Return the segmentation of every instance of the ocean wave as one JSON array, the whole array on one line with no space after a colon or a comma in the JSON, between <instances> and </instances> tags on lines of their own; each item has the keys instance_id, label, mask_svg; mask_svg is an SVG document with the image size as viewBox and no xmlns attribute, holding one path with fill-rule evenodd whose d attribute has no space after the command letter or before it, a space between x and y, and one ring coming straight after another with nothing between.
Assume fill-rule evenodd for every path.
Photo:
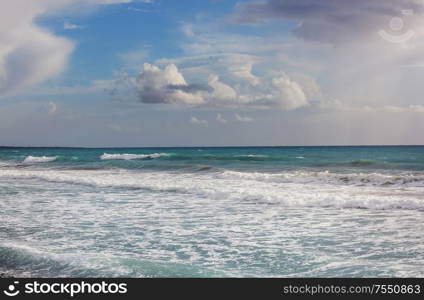
<instances>
[{"instance_id":1,"label":"ocean wave","mask_svg":"<svg viewBox=\"0 0 424 300\"><path fill-rule=\"evenodd\" d=\"M111 154L105 153L99 157L102 160L121 160L154 159L160 158L162 159L179 161L177 160L214 160L218 161L223 160L227 161L236 160L254 161L273 160L279 160L282 158L276 157L271 157L264 155L251 154L243 155L222 155L210 154L198 155L182 154L164 153L142 154Z\"/></svg>"},{"instance_id":2,"label":"ocean wave","mask_svg":"<svg viewBox=\"0 0 424 300\"><path fill-rule=\"evenodd\" d=\"M108 273L103 273L101 268L92 263L88 263L77 254L73 255L54 255L41 250L36 249L32 247L17 244L8 243L0 245L0 264L4 270L5 268L8 274L18 277L59 277L67 276L76 277L94 277L99 275L109 277L113 275L112 271Z\"/></svg>"},{"instance_id":3,"label":"ocean wave","mask_svg":"<svg viewBox=\"0 0 424 300\"><path fill-rule=\"evenodd\" d=\"M172 262L161 262L116 256L109 254L86 252L82 256L78 252L70 253L54 253L23 244L13 243L0 244L0 272L4 271L14 277L83 277L87 278L100 277L177 277L186 274L186 277L211 277L225 274L216 272L211 269L199 267L195 267L190 264L184 264Z\"/></svg>"},{"instance_id":4,"label":"ocean wave","mask_svg":"<svg viewBox=\"0 0 424 300\"><path fill-rule=\"evenodd\" d=\"M167 156L169 156L169 154L165 153L142 154L109 154L105 153L99 158L102 160L127 160L146 159L152 159Z\"/></svg>"},{"instance_id":5,"label":"ocean wave","mask_svg":"<svg viewBox=\"0 0 424 300\"><path fill-rule=\"evenodd\" d=\"M382 187L397 186L424 187L424 173L400 173L394 174L372 173L341 173L326 171L292 171L281 173L242 172L227 170L216 176L219 176L223 178L238 179L243 179L261 181L273 183L285 183L320 184L324 183L329 184L344 185L367 186L378 186Z\"/></svg>"},{"instance_id":6,"label":"ocean wave","mask_svg":"<svg viewBox=\"0 0 424 300\"><path fill-rule=\"evenodd\" d=\"M238 155L228 154L230 155L214 154L193 155L185 154L172 154L165 159L172 160L191 160L214 161L274 161L287 160L287 157L273 157L271 156L254 154Z\"/></svg>"},{"instance_id":7,"label":"ocean wave","mask_svg":"<svg viewBox=\"0 0 424 300\"><path fill-rule=\"evenodd\" d=\"M56 156L49 157L47 156L42 156L38 157L34 156L28 156L24 159L23 163L43 163L55 161L58 157Z\"/></svg>"},{"instance_id":8,"label":"ocean wave","mask_svg":"<svg viewBox=\"0 0 424 300\"><path fill-rule=\"evenodd\" d=\"M350 165L355 166L363 166L380 165L386 164L384 162L371 160L367 159L359 159L361 160L356 160L349 163Z\"/></svg>"},{"instance_id":9,"label":"ocean wave","mask_svg":"<svg viewBox=\"0 0 424 300\"><path fill-rule=\"evenodd\" d=\"M317 207L379 209L401 209L424 210L423 188L424 184L424 176L412 175L400 177L380 174L356 175L351 175L356 184L347 183L345 178L329 172L306 173L288 172L284 174L246 173L233 171L193 173L157 172L134 172L122 170L94 171L61 171L53 170L37 171L8 170L0 172L0 178L18 179L35 179L55 183L91 186L97 188L141 189L147 192L172 194L183 199L194 197L198 199L207 199L211 201L230 201L249 204L283 205L290 207ZM396 185L384 185L387 179L398 180L402 188Z\"/></svg>"},{"instance_id":10,"label":"ocean wave","mask_svg":"<svg viewBox=\"0 0 424 300\"><path fill-rule=\"evenodd\" d=\"M0 161L0 168L4 167L8 167L16 165L17 164L5 161Z\"/></svg>"}]
</instances>

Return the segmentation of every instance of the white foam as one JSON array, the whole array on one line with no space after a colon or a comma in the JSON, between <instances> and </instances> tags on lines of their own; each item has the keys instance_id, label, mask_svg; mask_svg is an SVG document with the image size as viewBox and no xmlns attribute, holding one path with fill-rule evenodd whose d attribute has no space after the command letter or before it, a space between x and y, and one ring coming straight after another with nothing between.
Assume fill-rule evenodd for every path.
<instances>
[{"instance_id":1,"label":"white foam","mask_svg":"<svg viewBox=\"0 0 424 300\"><path fill-rule=\"evenodd\" d=\"M162 193L172 193L184 199L191 197L213 201L230 201L234 203L265 203L290 207L321 207L383 209L405 209L420 210L424 209L423 187L404 187L400 189L395 186L368 186L346 185L327 183L320 178L318 185L315 177L303 178L300 182L292 173L284 174L245 173L230 171L219 173L202 174L161 172L140 172L121 170L96 170L92 171L68 170L1 170L0 178L16 179L36 179L51 182L90 186L101 188L119 187L124 188L139 188Z\"/></svg>"},{"instance_id":2,"label":"white foam","mask_svg":"<svg viewBox=\"0 0 424 300\"><path fill-rule=\"evenodd\" d=\"M169 154L165 153L142 154L110 154L104 153L100 158L100 159L105 160L132 160L141 159L152 158L156 158L164 156L169 156Z\"/></svg>"},{"instance_id":3,"label":"white foam","mask_svg":"<svg viewBox=\"0 0 424 300\"><path fill-rule=\"evenodd\" d=\"M338 173L332 172L328 171L293 171L281 173L242 172L232 171L225 171L217 175L217 177L225 179L238 179L253 180L274 183L291 183L314 184L323 184L366 186L384 186L407 187L424 187L424 174L422 173L403 172L396 174L370 173Z\"/></svg>"},{"instance_id":4,"label":"white foam","mask_svg":"<svg viewBox=\"0 0 424 300\"><path fill-rule=\"evenodd\" d=\"M8 162L4 161L0 161L0 167L4 167L13 166L16 164Z\"/></svg>"},{"instance_id":5,"label":"white foam","mask_svg":"<svg viewBox=\"0 0 424 300\"><path fill-rule=\"evenodd\" d=\"M31 156L27 156L23 162L24 163L43 163L55 161L57 158L57 156L51 157L43 156L39 157Z\"/></svg>"}]
</instances>

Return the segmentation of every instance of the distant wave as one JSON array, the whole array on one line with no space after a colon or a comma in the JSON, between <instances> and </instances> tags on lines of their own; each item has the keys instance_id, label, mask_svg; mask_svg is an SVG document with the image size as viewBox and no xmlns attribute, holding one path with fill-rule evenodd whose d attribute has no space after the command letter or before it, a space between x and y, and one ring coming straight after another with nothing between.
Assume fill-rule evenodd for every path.
<instances>
[{"instance_id":1,"label":"distant wave","mask_svg":"<svg viewBox=\"0 0 424 300\"><path fill-rule=\"evenodd\" d=\"M43 163L55 161L57 158L57 156L47 157L49 156L43 156L39 157L33 156L27 156L23 162L24 163Z\"/></svg>"},{"instance_id":2,"label":"distant wave","mask_svg":"<svg viewBox=\"0 0 424 300\"><path fill-rule=\"evenodd\" d=\"M258 161L267 160L278 160L282 158L272 158L268 156L264 155L251 154L245 155L219 155L209 154L201 155L179 154L164 153L142 154L111 154L105 153L99 157L102 160L129 160L154 159L159 158L171 160L234 160Z\"/></svg>"},{"instance_id":3,"label":"distant wave","mask_svg":"<svg viewBox=\"0 0 424 300\"><path fill-rule=\"evenodd\" d=\"M168 157L169 160L195 160L218 161L278 161L284 159L284 157L274 157L265 155L251 154L241 155L227 154L229 155L221 154L206 154L200 155L178 154L173 154Z\"/></svg>"},{"instance_id":4,"label":"distant wave","mask_svg":"<svg viewBox=\"0 0 424 300\"><path fill-rule=\"evenodd\" d=\"M367 166L371 165L384 164L384 162L382 162L371 160L365 159L362 159L358 160L350 162L351 165L356 166Z\"/></svg>"},{"instance_id":5,"label":"distant wave","mask_svg":"<svg viewBox=\"0 0 424 300\"><path fill-rule=\"evenodd\" d=\"M127 160L146 159L152 159L161 157L165 156L169 156L169 154L165 153L142 154L109 154L105 153L99 158L102 160Z\"/></svg>"},{"instance_id":6,"label":"distant wave","mask_svg":"<svg viewBox=\"0 0 424 300\"><path fill-rule=\"evenodd\" d=\"M333 161L322 162L318 161L315 165L323 168L326 167L332 168L330 167L347 167L364 168L368 169L372 168L383 169L389 168L391 169L399 167L396 163L392 162L388 162L376 160L366 159L360 159L356 160L338 161L332 162Z\"/></svg>"}]
</instances>

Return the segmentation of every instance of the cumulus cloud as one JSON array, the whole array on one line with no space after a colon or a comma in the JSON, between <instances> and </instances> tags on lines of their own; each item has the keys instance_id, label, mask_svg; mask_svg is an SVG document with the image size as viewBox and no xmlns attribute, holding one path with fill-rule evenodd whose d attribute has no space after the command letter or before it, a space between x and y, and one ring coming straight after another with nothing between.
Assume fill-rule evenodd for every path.
<instances>
[{"instance_id":1,"label":"cumulus cloud","mask_svg":"<svg viewBox=\"0 0 424 300\"><path fill-rule=\"evenodd\" d=\"M0 95L27 86L39 83L56 76L66 67L70 53L74 50L74 46L72 42L62 37L57 36L51 32L39 26L35 21L38 17L58 13L71 6L123 3L131 2L131 0L35 0L28 1L23 0L5 0L1 1L0 20Z\"/></svg>"},{"instance_id":2,"label":"cumulus cloud","mask_svg":"<svg viewBox=\"0 0 424 300\"><path fill-rule=\"evenodd\" d=\"M204 102L202 92L208 89L198 84L187 84L183 76L179 71L177 67L173 64L166 66L163 70L156 66L146 63L144 63L142 72L136 77L135 82L138 98L140 102L153 104L158 103L194 104L199 104Z\"/></svg>"},{"instance_id":3,"label":"cumulus cloud","mask_svg":"<svg viewBox=\"0 0 424 300\"><path fill-rule=\"evenodd\" d=\"M236 90L230 86L220 81L218 76L211 76L209 79L208 83L210 87L212 87L213 91L212 92L209 96L210 99L215 102L221 102L221 104L231 103L235 101L237 101L238 95Z\"/></svg>"},{"instance_id":4,"label":"cumulus cloud","mask_svg":"<svg viewBox=\"0 0 424 300\"><path fill-rule=\"evenodd\" d=\"M218 112L216 119L218 122L223 123L227 123L227 120L223 118L221 114L219 113Z\"/></svg>"},{"instance_id":5,"label":"cumulus cloud","mask_svg":"<svg viewBox=\"0 0 424 300\"><path fill-rule=\"evenodd\" d=\"M249 122L253 121L253 119L249 117L245 117L240 115L237 113L234 115L236 120L242 122Z\"/></svg>"},{"instance_id":6,"label":"cumulus cloud","mask_svg":"<svg viewBox=\"0 0 424 300\"><path fill-rule=\"evenodd\" d=\"M320 1L302 0L256 0L238 5L235 16L240 23L249 24L263 24L254 28L276 29L274 25L277 19L290 25L292 35L289 40L293 47L282 48L281 53L274 53L264 59L272 60L274 65L283 64L296 71L312 75L320 81L319 87L306 78L289 74L291 79L300 85L311 107L329 107L333 109L357 111L359 106L364 111L371 108L386 112L389 106L403 109L393 109L404 113L415 111L410 107L422 103L423 86L419 80L422 64L422 54L424 50L424 2L419 0L377 0L373 1L359 0L324 0ZM339 99L344 105L322 99L321 89L326 98ZM315 104L313 99L321 101ZM413 68L414 64L421 67ZM268 44L272 44L271 37Z\"/></svg>"},{"instance_id":7,"label":"cumulus cloud","mask_svg":"<svg viewBox=\"0 0 424 300\"><path fill-rule=\"evenodd\" d=\"M209 123L205 120L203 120L196 117L192 116L189 121L192 124L202 125L206 125Z\"/></svg>"},{"instance_id":8,"label":"cumulus cloud","mask_svg":"<svg viewBox=\"0 0 424 300\"><path fill-rule=\"evenodd\" d=\"M51 101L48 104L49 110L48 108L48 113L49 115L53 115L56 114L56 113L58 109L58 105L55 103Z\"/></svg>"},{"instance_id":9,"label":"cumulus cloud","mask_svg":"<svg viewBox=\"0 0 424 300\"><path fill-rule=\"evenodd\" d=\"M230 74L241 79L247 80L251 85L256 85L260 83L260 79L255 76L252 72L253 65L257 62L256 57L248 55L237 54L233 54L224 56L220 59L220 63L226 66Z\"/></svg>"},{"instance_id":10,"label":"cumulus cloud","mask_svg":"<svg viewBox=\"0 0 424 300\"><path fill-rule=\"evenodd\" d=\"M275 106L280 107L286 110L291 110L299 108L308 105L307 98L301 86L296 82L290 79L285 73L280 76L272 79L271 85L273 92L266 100L270 100L272 102L270 104Z\"/></svg>"},{"instance_id":11,"label":"cumulus cloud","mask_svg":"<svg viewBox=\"0 0 424 300\"><path fill-rule=\"evenodd\" d=\"M188 83L184 76L174 64L170 64L162 69L159 67L151 64L145 63L142 70L139 75L131 80L139 102L150 104L168 104L199 105L228 108L237 108L241 107L258 108L276 108L286 110L291 110L300 108L309 105L307 95L300 84L289 78L289 76L283 73L276 77L267 79L258 79L253 82L240 79L239 76L233 76L234 82L231 84L223 81L216 75L210 75L206 83Z\"/></svg>"}]
</instances>

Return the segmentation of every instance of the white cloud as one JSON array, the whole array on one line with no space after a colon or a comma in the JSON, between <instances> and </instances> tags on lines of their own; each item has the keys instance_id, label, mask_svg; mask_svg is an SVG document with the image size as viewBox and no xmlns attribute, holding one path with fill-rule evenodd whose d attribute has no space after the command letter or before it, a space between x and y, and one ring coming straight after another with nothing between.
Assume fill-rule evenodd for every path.
<instances>
[{"instance_id":1,"label":"white cloud","mask_svg":"<svg viewBox=\"0 0 424 300\"><path fill-rule=\"evenodd\" d=\"M229 107L236 108L242 105L252 108L276 108L288 110L309 107L308 112L327 104L328 99L338 99L350 107L383 107L387 106L406 107L422 102L423 87L420 79L422 70L410 67L423 65L422 54L424 50L424 2L420 0L379 0L375 1L323 0L311 5L309 0L255 0L238 3L235 15L241 23L255 23L245 27L246 32L228 31L226 20L199 18L192 24L184 25L185 38L180 45L186 57L172 60L188 78L208 77L210 73L219 76L219 81L231 87L238 94L235 101L224 101ZM401 43L393 43L378 34L382 29L397 37L409 37L408 32L413 31L414 35ZM396 19L398 25L403 23L403 28L397 31L393 24ZM279 71L284 71L286 75L280 78ZM412 14L404 14L409 9Z\"/></svg>"},{"instance_id":2,"label":"white cloud","mask_svg":"<svg viewBox=\"0 0 424 300\"><path fill-rule=\"evenodd\" d=\"M299 108L308 105L308 102L305 94L301 86L296 82L291 80L285 73L280 76L272 79L272 84L273 92L269 99L273 101L275 105L282 108L287 110L291 110Z\"/></svg>"},{"instance_id":3,"label":"white cloud","mask_svg":"<svg viewBox=\"0 0 424 300\"><path fill-rule=\"evenodd\" d=\"M225 105L226 103L230 103L237 100L238 95L237 94L236 90L230 86L220 81L218 76L211 76L209 79L208 83L210 87L212 87L213 91L209 94L210 101L215 103L219 105L218 103L220 102Z\"/></svg>"},{"instance_id":4,"label":"white cloud","mask_svg":"<svg viewBox=\"0 0 424 300\"><path fill-rule=\"evenodd\" d=\"M424 105L403 105L405 106L389 105L378 106L372 105L362 105L364 106L356 105L357 106L344 103L337 99L334 99L321 102L318 107L323 110L329 110L343 112L358 112L369 113L373 112L404 113L424 113Z\"/></svg>"},{"instance_id":5,"label":"white cloud","mask_svg":"<svg viewBox=\"0 0 424 300\"><path fill-rule=\"evenodd\" d=\"M385 106L384 109L385 111L390 112L397 112L401 113L406 112L420 113L424 113L424 105L410 105L408 106L401 107L397 106Z\"/></svg>"},{"instance_id":6,"label":"white cloud","mask_svg":"<svg viewBox=\"0 0 424 300\"><path fill-rule=\"evenodd\" d=\"M219 113L218 112L216 119L218 122L223 123L227 123L227 120L223 118L221 114Z\"/></svg>"},{"instance_id":7,"label":"white cloud","mask_svg":"<svg viewBox=\"0 0 424 300\"><path fill-rule=\"evenodd\" d=\"M260 83L260 79L256 77L256 76L252 74L252 70L254 63L258 60L254 57L249 55L238 55L232 54L234 55L228 55L223 57L222 62L227 66L229 73L236 77L247 80L251 85L256 85Z\"/></svg>"},{"instance_id":8,"label":"white cloud","mask_svg":"<svg viewBox=\"0 0 424 300\"><path fill-rule=\"evenodd\" d=\"M151 10L136 8L132 7L128 7L128 10L131 11L146 13L151 12Z\"/></svg>"},{"instance_id":9,"label":"white cloud","mask_svg":"<svg viewBox=\"0 0 424 300\"><path fill-rule=\"evenodd\" d=\"M49 108L48 113L49 115L53 115L56 114L56 113L58 109L58 105L55 103L51 101L48 104Z\"/></svg>"},{"instance_id":10,"label":"white cloud","mask_svg":"<svg viewBox=\"0 0 424 300\"><path fill-rule=\"evenodd\" d=\"M242 122L250 122L254 120L255 119L253 119L249 117L241 116L237 113L234 115L236 120Z\"/></svg>"},{"instance_id":11,"label":"white cloud","mask_svg":"<svg viewBox=\"0 0 424 300\"><path fill-rule=\"evenodd\" d=\"M199 85L192 84L190 85L185 81L184 77L173 64L166 66L163 70L156 66L146 63L144 63L142 72L135 78L135 87L137 92L138 98L140 102L153 104L156 103L192 104L200 104L204 102L202 92L205 88Z\"/></svg>"},{"instance_id":12,"label":"white cloud","mask_svg":"<svg viewBox=\"0 0 424 300\"><path fill-rule=\"evenodd\" d=\"M22 7L19 5L21 1L17 1L13 4L6 3L6 10L2 2L2 9L0 12L0 19L2 19L0 27L0 66L0 93L4 93L21 87L38 83L42 81L56 76L66 65L68 57L74 47L71 42L63 38L57 37L33 24L30 15L27 20L19 19L19 12ZM7 14L15 15L15 18L3 17Z\"/></svg>"},{"instance_id":13,"label":"white cloud","mask_svg":"<svg viewBox=\"0 0 424 300\"><path fill-rule=\"evenodd\" d=\"M205 120L199 119L196 117L192 116L189 121L192 124L202 125L206 125L209 123Z\"/></svg>"},{"instance_id":14,"label":"white cloud","mask_svg":"<svg viewBox=\"0 0 424 300\"><path fill-rule=\"evenodd\" d=\"M75 47L72 42L62 37L57 36L36 24L35 20L41 16L56 14L71 6L78 6L102 4L125 3L131 2L131 0L53 0L2 0L0 14L0 94L4 94L21 88L39 83L56 76L66 67L69 56Z\"/></svg>"},{"instance_id":15,"label":"white cloud","mask_svg":"<svg viewBox=\"0 0 424 300\"><path fill-rule=\"evenodd\" d=\"M263 109L274 108L285 110L291 110L300 108L309 105L307 96L300 84L289 78L289 76L283 73L275 77L268 79L258 79L254 84L250 81L246 81L238 76L231 76L232 84L221 81L217 75L210 75L206 83L188 83L184 76L174 64L169 64L162 69L152 64L144 63L142 72L134 78L127 78L126 83L130 82L137 96L138 101L147 104L172 104L206 106L228 108L259 108Z\"/></svg>"},{"instance_id":16,"label":"white cloud","mask_svg":"<svg viewBox=\"0 0 424 300\"><path fill-rule=\"evenodd\" d=\"M75 24L67 22L68 21L65 21L63 27L66 30L72 30L83 29L86 27L79 25Z\"/></svg>"},{"instance_id":17,"label":"white cloud","mask_svg":"<svg viewBox=\"0 0 424 300\"><path fill-rule=\"evenodd\" d=\"M191 37L189 38L194 37L195 33L194 35L193 25L191 24L186 24L182 26L181 30L185 36L189 37Z\"/></svg>"}]
</instances>

